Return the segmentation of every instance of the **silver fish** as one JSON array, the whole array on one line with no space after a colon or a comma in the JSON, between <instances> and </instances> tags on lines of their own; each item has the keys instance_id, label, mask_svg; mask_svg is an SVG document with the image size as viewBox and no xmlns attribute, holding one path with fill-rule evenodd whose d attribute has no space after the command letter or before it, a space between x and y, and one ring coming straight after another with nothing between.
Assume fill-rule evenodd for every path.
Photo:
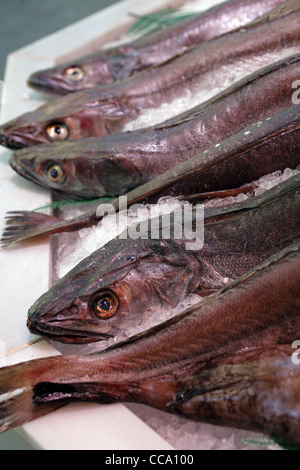
<instances>
[{"instance_id":1,"label":"silver fish","mask_svg":"<svg viewBox=\"0 0 300 470\"><path fill-rule=\"evenodd\" d=\"M243 26L268 12L275 7L287 3L281 0L230 0L214 7L205 12L196 14L188 18L147 35L135 41L113 48L100 51L92 55L69 62L49 69L34 73L29 79L29 84L32 88L42 91L58 94L68 93L93 87L99 84L122 80L148 67L169 59L187 48Z\"/></svg>"}]
</instances>

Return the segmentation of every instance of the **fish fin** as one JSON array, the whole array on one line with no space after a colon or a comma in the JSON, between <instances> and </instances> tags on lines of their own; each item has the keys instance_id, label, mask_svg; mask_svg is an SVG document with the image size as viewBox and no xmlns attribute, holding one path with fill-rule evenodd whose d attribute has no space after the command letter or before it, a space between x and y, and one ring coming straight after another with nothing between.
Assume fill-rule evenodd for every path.
<instances>
[{"instance_id":1,"label":"fish fin","mask_svg":"<svg viewBox=\"0 0 300 470\"><path fill-rule=\"evenodd\" d=\"M235 394L239 393L239 383L232 382L227 384L225 381L219 383L206 386L204 385L197 387L192 387L184 389L177 393L172 401L167 405L172 408L181 408L185 406L192 407L197 404L199 405L201 402L205 403L211 400L211 401L221 399L219 400L225 401Z\"/></svg>"},{"instance_id":2,"label":"fish fin","mask_svg":"<svg viewBox=\"0 0 300 470\"><path fill-rule=\"evenodd\" d=\"M200 194L195 194L188 196L181 196L179 199L190 202L194 202L209 199L218 199L238 196L242 194L251 194L258 188L258 184L252 183L239 188L209 192L199 193Z\"/></svg>"},{"instance_id":3,"label":"fish fin","mask_svg":"<svg viewBox=\"0 0 300 470\"><path fill-rule=\"evenodd\" d=\"M18 426L35 419L61 407L62 404L50 404L44 407L40 407L33 403L33 395L32 390L34 385L38 379L39 375L43 372L51 360L51 358L43 360L38 360L7 367L0 369L0 434Z\"/></svg>"},{"instance_id":4,"label":"fish fin","mask_svg":"<svg viewBox=\"0 0 300 470\"><path fill-rule=\"evenodd\" d=\"M48 235L60 232L78 230L81 228L90 226L95 217L95 212L89 212L71 221L61 219L41 213L26 211L15 211L7 214L6 219L6 227L1 238L0 243L2 248L7 248L17 243L43 235Z\"/></svg>"},{"instance_id":5,"label":"fish fin","mask_svg":"<svg viewBox=\"0 0 300 470\"><path fill-rule=\"evenodd\" d=\"M56 226L62 224L63 220L41 213L25 211L16 211L14 212L9 212L6 217L6 226L0 242L2 248L6 248L14 244L27 239L47 233L51 233Z\"/></svg>"},{"instance_id":6,"label":"fish fin","mask_svg":"<svg viewBox=\"0 0 300 470\"><path fill-rule=\"evenodd\" d=\"M200 289L194 292L193 293L200 296L201 297L207 297L217 292L219 289Z\"/></svg>"},{"instance_id":7,"label":"fish fin","mask_svg":"<svg viewBox=\"0 0 300 470\"><path fill-rule=\"evenodd\" d=\"M0 404L0 434L8 431L18 426L19 426L43 416L62 407L64 404L53 403L42 406L33 403L32 396L32 390L26 390L19 394L1 403Z\"/></svg>"},{"instance_id":8,"label":"fish fin","mask_svg":"<svg viewBox=\"0 0 300 470\"><path fill-rule=\"evenodd\" d=\"M185 404L191 405L192 401L198 402L216 399L225 400L235 394L238 394L249 387L255 381L255 373L257 369L257 360L252 363L246 361L239 364L231 363L210 369L205 369L197 375L192 376L185 379L186 383L191 385L184 387L175 395L173 401L169 403L169 406L181 406Z\"/></svg>"},{"instance_id":9,"label":"fish fin","mask_svg":"<svg viewBox=\"0 0 300 470\"><path fill-rule=\"evenodd\" d=\"M270 22L275 20L278 18L283 17L291 13L299 10L299 4L298 0L288 0L278 5L271 10L266 12L265 14L254 20L245 27L250 28L254 26L252 25L258 25L266 22Z\"/></svg>"},{"instance_id":10,"label":"fish fin","mask_svg":"<svg viewBox=\"0 0 300 470\"><path fill-rule=\"evenodd\" d=\"M101 102L101 113L105 119L114 120L119 120L119 119L124 117L127 113L131 111L132 113L132 110L130 109L125 105L119 102L115 99L108 97L107 96L104 100L100 100Z\"/></svg>"}]
</instances>

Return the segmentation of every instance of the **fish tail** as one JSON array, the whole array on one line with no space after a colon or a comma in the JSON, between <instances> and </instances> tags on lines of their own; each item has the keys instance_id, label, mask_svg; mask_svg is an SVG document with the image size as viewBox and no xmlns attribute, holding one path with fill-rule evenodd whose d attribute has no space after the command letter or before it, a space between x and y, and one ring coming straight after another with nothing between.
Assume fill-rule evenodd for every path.
<instances>
[{"instance_id":1,"label":"fish tail","mask_svg":"<svg viewBox=\"0 0 300 470\"><path fill-rule=\"evenodd\" d=\"M26 211L16 211L14 212L9 212L6 217L6 226L1 239L0 242L2 248L7 248L17 243L43 235L49 235L60 232L77 230L81 228L90 226L93 222L90 213L71 221L61 219L41 213Z\"/></svg>"},{"instance_id":2,"label":"fish tail","mask_svg":"<svg viewBox=\"0 0 300 470\"><path fill-rule=\"evenodd\" d=\"M100 360L99 365L95 366L95 357L76 356L58 356L30 361L0 369L0 434L21 425L41 417L74 401L89 401L107 404L125 399L129 396L128 387L120 381L115 383L115 375L107 370L108 362ZM100 374L101 378L92 376L96 369Z\"/></svg>"},{"instance_id":3,"label":"fish tail","mask_svg":"<svg viewBox=\"0 0 300 470\"><path fill-rule=\"evenodd\" d=\"M31 390L25 390L0 404L0 434L1 434L45 415L62 407L63 403L53 403L41 406L33 403Z\"/></svg>"},{"instance_id":4,"label":"fish tail","mask_svg":"<svg viewBox=\"0 0 300 470\"><path fill-rule=\"evenodd\" d=\"M7 214L6 219L6 226L0 242L3 249L21 241L50 232L54 226L61 222L61 220L44 214L26 211L15 211Z\"/></svg>"},{"instance_id":5,"label":"fish tail","mask_svg":"<svg viewBox=\"0 0 300 470\"><path fill-rule=\"evenodd\" d=\"M61 403L53 403L40 406L33 401L33 391L34 387L42 378L45 373L54 373L57 369L56 365L60 365L60 356L57 358L51 358L32 361L7 367L0 369L0 434L51 412L64 405Z\"/></svg>"}]
</instances>

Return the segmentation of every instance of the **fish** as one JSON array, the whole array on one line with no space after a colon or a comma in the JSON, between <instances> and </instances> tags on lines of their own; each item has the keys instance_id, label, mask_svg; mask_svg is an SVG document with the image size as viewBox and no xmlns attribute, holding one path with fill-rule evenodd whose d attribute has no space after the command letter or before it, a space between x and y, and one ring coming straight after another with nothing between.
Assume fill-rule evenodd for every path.
<instances>
[{"instance_id":1,"label":"fish","mask_svg":"<svg viewBox=\"0 0 300 470\"><path fill-rule=\"evenodd\" d=\"M20 175L39 185L58 192L88 199L119 196L162 174L171 168L193 157L214 145L219 145L221 141L250 125L260 123L276 112L289 107L292 102L292 85L298 79L300 72L300 54L271 65L248 77L218 96L189 112L187 116L183 114L177 118L161 125L129 133L121 133L99 138L93 138L35 146L18 150L13 153L9 162L12 168Z\"/></svg>"},{"instance_id":2,"label":"fish","mask_svg":"<svg viewBox=\"0 0 300 470\"><path fill-rule=\"evenodd\" d=\"M300 105L292 105L269 117L233 135L203 152L169 170L156 178L126 194L127 207L139 202L148 202L155 203L161 198L167 196L177 197L183 194L186 199L190 195L211 192L224 190L226 194L234 188L239 188L275 171L283 171L287 168L296 169L300 163ZM43 235L64 232L69 232L96 225L100 222L102 215L98 216L98 210L94 208L71 220L65 220L37 212L25 211L14 211L7 214L7 224L1 240L2 247L9 247L22 241ZM109 202L116 211L120 210L120 198L115 198ZM95 202L101 209L101 200Z\"/></svg>"},{"instance_id":3,"label":"fish","mask_svg":"<svg viewBox=\"0 0 300 470\"><path fill-rule=\"evenodd\" d=\"M27 325L31 333L43 336L54 341L72 344L83 344L97 342L121 336L126 331L125 338L139 325L142 329L147 317L161 318L161 313L175 314L179 302L187 301L191 294L205 296L238 278L274 254L292 243L300 237L300 219L294 215L300 211L300 174L259 196L229 207L208 210L205 214L203 240L199 243L202 233L202 213L193 212L192 236L186 233L184 207L176 207L180 215L178 222L181 232L174 237L174 228L170 218L159 220L165 230L171 223L172 229L166 238L161 233L153 238L153 221L148 221L143 233L132 239L127 231L87 257L57 283L35 303L29 311ZM199 237L198 243L193 239Z\"/></svg>"},{"instance_id":4,"label":"fish","mask_svg":"<svg viewBox=\"0 0 300 470\"><path fill-rule=\"evenodd\" d=\"M56 66L49 69L36 72L30 76L28 82L29 86L36 90L54 94L63 94L94 87L100 84L105 84L122 80L146 68L164 61L192 46L243 26L268 12L272 9L286 3L281 0L230 0L201 13L170 25L136 40L113 48L101 50L91 55Z\"/></svg>"},{"instance_id":5,"label":"fish","mask_svg":"<svg viewBox=\"0 0 300 470\"><path fill-rule=\"evenodd\" d=\"M145 127L143 116L146 110L151 110L146 126L161 124L161 104L177 102L169 107L168 118L178 115L190 108L194 108L226 86L237 82L244 77L258 71L265 66L299 53L300 49L300 5L297 11L271 21L264 22L203 44L170 60L125 80L106 86L101 86L80 92L50 102L31 112L25 113L0 127L0 141L2 145L13 149L56 142L63 142L85 138L94 138Z\"/></svg>"},{"instance_id":6,"label":"fish","mask_svg":"<svg viewBox=\"0 0 300 470\"><path fill-rule=\"evenodd\" d=\"M275 435L288 444L299 445L299 399L300 369L292 360L292 344L298 336L300 324L300 296L299 292L300 272L300 243L297 241L248 273L208 298L161 325L104 352L90 355L69 355L37 360L0 369L0 392L4 399L0 406L0 432L25 423L73 401L91 401L99 403L132 402L139 403L192 420L262 432L268 435Z\"/></svg>"}]
</instances>

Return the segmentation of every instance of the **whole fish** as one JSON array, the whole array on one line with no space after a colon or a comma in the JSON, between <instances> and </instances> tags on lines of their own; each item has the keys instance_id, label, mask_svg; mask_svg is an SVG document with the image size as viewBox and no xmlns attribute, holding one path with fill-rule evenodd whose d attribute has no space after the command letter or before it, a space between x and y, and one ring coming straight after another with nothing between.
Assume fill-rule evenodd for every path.
<instances>
[{"instance_id":1,"label":"whole fish","mask_svg":"<svg viewBox=\"0 0 300 470\"><path fill-rule=\"evenodd\" d=\"M281 0L230 0L214 7L209 10L168 26L129 43L101 51L86 57L35 73L29 79L29 85L34 89L57 94L62 94L93 87L100 84L123 80L135 73L166 60L192 46L243 26L259 17L277 6L286 3Z\"/></svg>"},{"instance_id":2,"label":"whole fish","mask_svg":"<svg viewBox=\"0 0 300 470\"><path fill-rule=\"evenodd\" d=\"M290 106L292 98L292 85L300 75L300 54L267 67L241 81L224 93L196 108L186 116L182 116L159 126L129 133L122 133L100 138L83 139L76 141L64 142L27 148L15 152L9 161L13 169L22 176L36 183L63 193L70 194L88 199L106 196L117 196L145 183L180 163L193 157L213 145L219 145L222 140L250 125L267 118L276 112ZM276 93L273 87L276 83Z\"/></svg>"},{"instance_id":3,"label":"whole fish","mask_svg":"<svg viewBox=\"0 0 300 470\"><path fill-rule=\"evenodd\" d=\"M169 61L136 75L129 79L106 86L102 86L67 96L42 106L35 111L23 115L2 126L0 130L0 142L10 148L14 148L92 137L100 137L126 130L126 125L133 121L147 109L159 108L150 120L151 124L161 123L160 106L165 103L172 103L175 99L176 105L170 106L169 119L191 107L195 107L222 88L225 83L232 84L238 82L241 78L277 61L299 53L300 49L300 4L297 11L271 21L256 25L203 44ZM133 127L138 128L145 127L142 120Z\"/></svg>"},{"instance_id":4,"label":"whole fish","mask_svg":"<svg viewBox=\"0 0 300 470\"><path fill-rule=\"evenodd\" d=\"M292 344L298 336L300 325L300 296L299 292L300 274L300 243L296 242L249 273L194 307L162 325L103 353L89 356L63 356L38 360L2 369L0 373L0 394L8 394L8 398L0 406L0 430L4 431L33 419L71 401L95 401L100 403L125 402L135 402L180 415L193 420L263 432L270 435L276 435L288 443L300 445L299 420L299 402L300 368L292 362Z\"/></svg>"},{"instance_id":5,"label":"whole fish","mask_svg":"<svg viewBox=\"0 0 300 470\"><path fill-rule=\"evenodd\" d=\"M153 221L148 221L145 228L145 234L140 234L138 240L132 240L126 231L125 237L114 239L102 248L91 254L56 284L33 305L28 314L28 326L31 332L57 341L78 344L95 342L122 335L126 331L125 339L140 324L142 329L147 317L151 319L157 311L156 318L168 310L175 312L179 303L186 300L192 294L206 295L238 278L274 254L292 243L300 237L300 219L296 215L300 209L300 174L262 195L233 206L219 209L208 210L205 217L204 238L204 246L189 242L192 237L185 233L184 216L179 223L181 229L177 240L170 234L170 239L164 239L161 233L158 239L153 239ZM193 226L193 236L200 235L200 221L194 213ZM183 211L179 206L180 215Z\"/></svg>"},{"instance_id":6,"label":"whole fish","mask_svg":"<svg viewBox=\"0 0 300 470\"><path fill-rule=\"evenodd\" d=\"M127 206L140 202L147 201L156 202L163 196L183 196L211 191L230 190L252 182L263 176L279 170L283 171L287 168L295 169L300 163L300 105L293 105L271 116L264 121L245 129L223 141L204 152L170 170L127 194ZM3 246L9 246L15 243L44 234L72 231L98 224L101 219L95 208L72 220L58 219L42 213L26 211L16 211L8 214L7 227L3 235L1 242ZM110 202L116 210L120 210L120 202L118 197Z\"/></svg>"}]
</instances>

